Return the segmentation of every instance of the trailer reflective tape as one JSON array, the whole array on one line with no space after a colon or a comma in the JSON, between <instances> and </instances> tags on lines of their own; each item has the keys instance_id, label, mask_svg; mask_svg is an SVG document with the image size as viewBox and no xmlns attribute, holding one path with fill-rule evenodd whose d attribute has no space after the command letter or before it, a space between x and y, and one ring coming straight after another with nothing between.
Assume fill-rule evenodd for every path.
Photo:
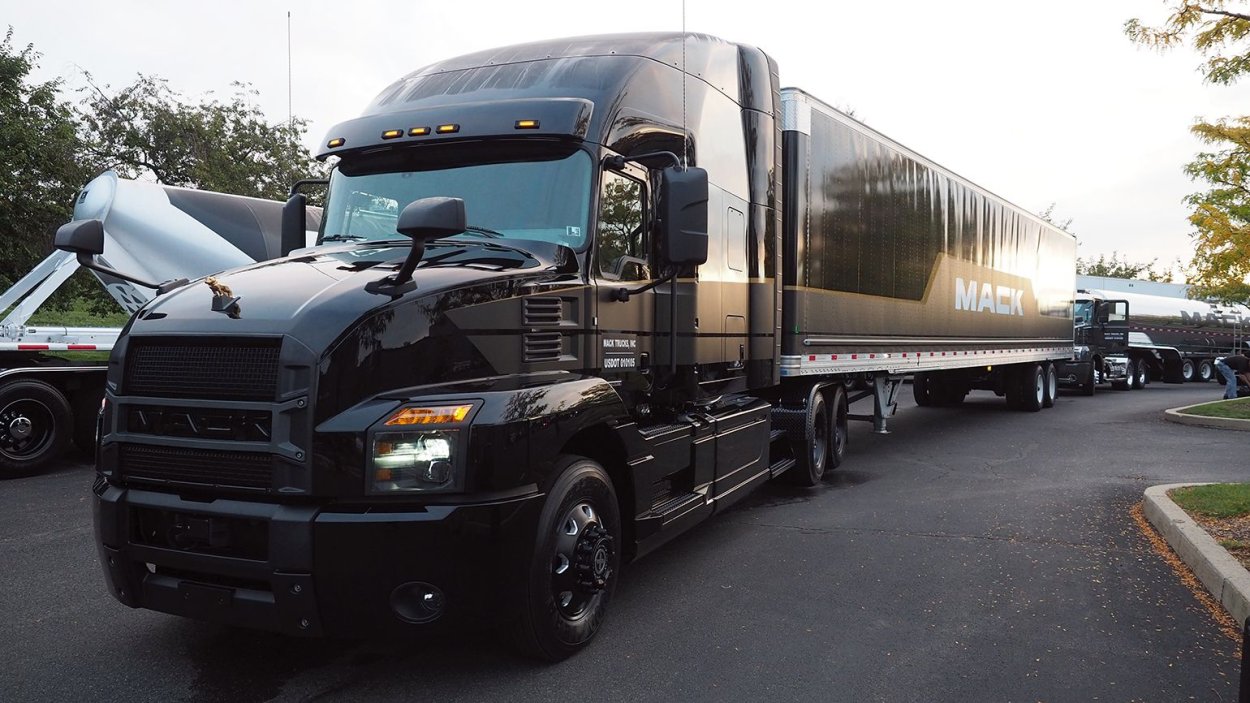
<instances>
[{"instance_id":1,"label":"trailer reflective tape","mask_svg":"<svg viewBox=\"0 0 1250 703\"><path fill-rule=\"evenodd\" d=\"M1047 347L1023 347L1012 349L922 350L903 353L857 352L829 354L827 361L824 354L807 354L799 356L782 355L781 360L781 376L789 376L874 372L883 372L891 374L903 374L935 370L982 367L985 362L976 357L994 355L996 365L1066 359L1072 357L1072 348L1066 344Z\"/></svg>"},{"instance_id":2,"label":"trailer reflective tape","mask_svg":"<svg viewBox=\"0 0 1250 703\"><path fill-rule=\"evenodd\" d=\"M87 344L47 343L32 343L0 342L0 351L110 351L113 347L113 343Z\"/></svg>"}]
</instances>

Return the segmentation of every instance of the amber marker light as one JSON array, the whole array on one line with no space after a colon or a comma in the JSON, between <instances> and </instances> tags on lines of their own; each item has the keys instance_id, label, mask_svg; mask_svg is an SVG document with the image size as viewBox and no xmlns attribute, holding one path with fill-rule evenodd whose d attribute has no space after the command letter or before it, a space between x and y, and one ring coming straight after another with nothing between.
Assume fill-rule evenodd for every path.
<instances>
[{"instance_id":1,"label":"amber marker light","mask_svg":"<svg viewBox=\"0 0 1250 703\"><path fill-rule=\"evenodd\" d=\"M473 408L471 404L448 406L404 408L392 415L384 424L388 426L443 424L462 422Z\"/></svg>"},{"instance_id":2,"label":"amber marker light","mask_svg":"<svg viewBox=\"0 0 1250 703\"><path fill-rule=\"evenodd\" d=\"M440 134L454 133L459 131L460 126L457 124L444 124L437 127L437 132Z\"/></svg>"},{"instance_id":3,"label":"amber marker light","mask_svg":"<svg viewBox=\"0 0 1250 703\"><path fill-rule=\"evenodd\" d=\"M539 120L527 119L516 121L515 126L516 129L535 129L539 128L540 124Z\"/></svg>"},{"instance_id":4,"label":"amber marker light","mask_svg":"<svg viewBox=\"0 0 1250 703\"><path fill-rule=\"evenodd\" d=\"M383 139L394 139L404 135L404 130L394 129L384 131L381 135Z\"/></svg>"},{"instance_id":5,"label":"amber marker light","mask_svg":"<svg viewBox=\"0 0 1250 703\"><path fill-rule=\"evenodd\" d=\"M425 136L431 133L431 128L424 126L422 127L416 127L412 128L408 131L409 136Z\"/></svg>"},{"instance_id":6,"label":"amber marker light","mask_svg":"<svg viewBox=\"0 0 1250 703\"><path fill-rule=\"evenodd\" d=\"M327 145L328 148L336 148L345 145L345 138L336 138L329 141Z\"/></svg>"}]
</instances>

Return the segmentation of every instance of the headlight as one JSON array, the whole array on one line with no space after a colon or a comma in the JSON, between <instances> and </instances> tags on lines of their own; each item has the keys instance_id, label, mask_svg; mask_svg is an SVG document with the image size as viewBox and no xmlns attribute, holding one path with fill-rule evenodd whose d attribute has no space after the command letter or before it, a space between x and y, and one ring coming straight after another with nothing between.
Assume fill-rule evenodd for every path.
<instances>
[{"instance_id":1,"label":"headlight","mask_svg":"<svg viewBox=\"0 0 1250 703\"><path fill-rule=\"evenodd\" d=\"M463 490L462 450L460 446L462 433L459 428L442 425L463 425L473 406L466 404L457 406L404 408L396 412L371 434L369 455L367 459L366 492L372 494L443 493ZM440 425L416 430L413 425Z\"/></svg>"}]
</instances>

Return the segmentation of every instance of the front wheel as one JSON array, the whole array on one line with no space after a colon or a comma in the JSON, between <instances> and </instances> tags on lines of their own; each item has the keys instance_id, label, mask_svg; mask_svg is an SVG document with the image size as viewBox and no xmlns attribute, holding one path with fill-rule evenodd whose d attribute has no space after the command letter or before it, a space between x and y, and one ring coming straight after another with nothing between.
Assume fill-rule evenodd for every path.
<instances>
[{"instance_id":1,"label":"front wheel","mask_svg":"<svg viewBox=\"0 0 1250 703\"><path fill-rule=\"evenodd\" d=\"M559 477L549 492L539 521L534 554L530 567L525 598L512 634L514 642L523 653L547 661L560 661L577 652L592 640L602 623L620 568L620 523L617 499L611 480L599 464L585 457L565 456L557 462Z\"/></svg>"}]
</instances>

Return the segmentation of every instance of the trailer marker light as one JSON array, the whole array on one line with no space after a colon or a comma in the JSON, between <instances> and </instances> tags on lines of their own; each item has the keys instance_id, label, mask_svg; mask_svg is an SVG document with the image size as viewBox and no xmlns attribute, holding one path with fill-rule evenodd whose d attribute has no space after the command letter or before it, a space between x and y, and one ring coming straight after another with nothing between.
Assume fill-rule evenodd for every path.
<instances>
[{"instance_id":1,"label":"trailer marker light","mask_svg":"<svg viewBox=\"0 0 1250 703\"><path fill-rule=\"evenodd\" d=\"M454 124L445 124L437 126L437 132L440 134L454 133L459 131L460 125L452 123Z\"/></svg>"},{"instance_id":2,"label":"trailer marker light","mask_svg":"<svg viewBox=\"0 0 1250 703\"><path fill-rule=\"evenodd\" d=\"M539 120L527 119L516 121L515 126L516 129L535 129L539 128L540 124Z\"/></svg>"},{"instance_id":3,"label":"trailer marker light","mask_svg":"<svg viewBox=\"0 0 1250 703\"><path fill-rule=\"evenodd\" d=\"M416 407L403 408L394 414L384 423L389 426L400 425L435 424L462 422L472 409L472 405L466 404L456 406Z\"/></svg>"},{"instance_id":4,"label":"trailer marker light","mask_svg":"<svg viewBox=\"0 0 1250 703\"><path fill-rule=\"evenodd\" d=\"M336 138L331 140L327 144L327 148L336 148L345 145L345 138Z\"/></svg>"},{"instance_id":5,"label":"trailer marker light","mask_svg":"<svg viewBox=\"0 0 1250 703\"><path fill-rule=\"evenodd\" d=\"M381 135L382 139L392 139L400 137L404 134L403 130L394 129L384 131Z\"/></svg>"},{"instance_id":6,"label":"trailer marker light","mask_svg":"<svg viewBox=\"0 0 1250 703\"><path fill-rule=\"evenodd\" d=\"M431 133L431 129L427 125L422 127L414 127L409 130L409 136L425 136Z\"/></svg>"}]
</instances>

